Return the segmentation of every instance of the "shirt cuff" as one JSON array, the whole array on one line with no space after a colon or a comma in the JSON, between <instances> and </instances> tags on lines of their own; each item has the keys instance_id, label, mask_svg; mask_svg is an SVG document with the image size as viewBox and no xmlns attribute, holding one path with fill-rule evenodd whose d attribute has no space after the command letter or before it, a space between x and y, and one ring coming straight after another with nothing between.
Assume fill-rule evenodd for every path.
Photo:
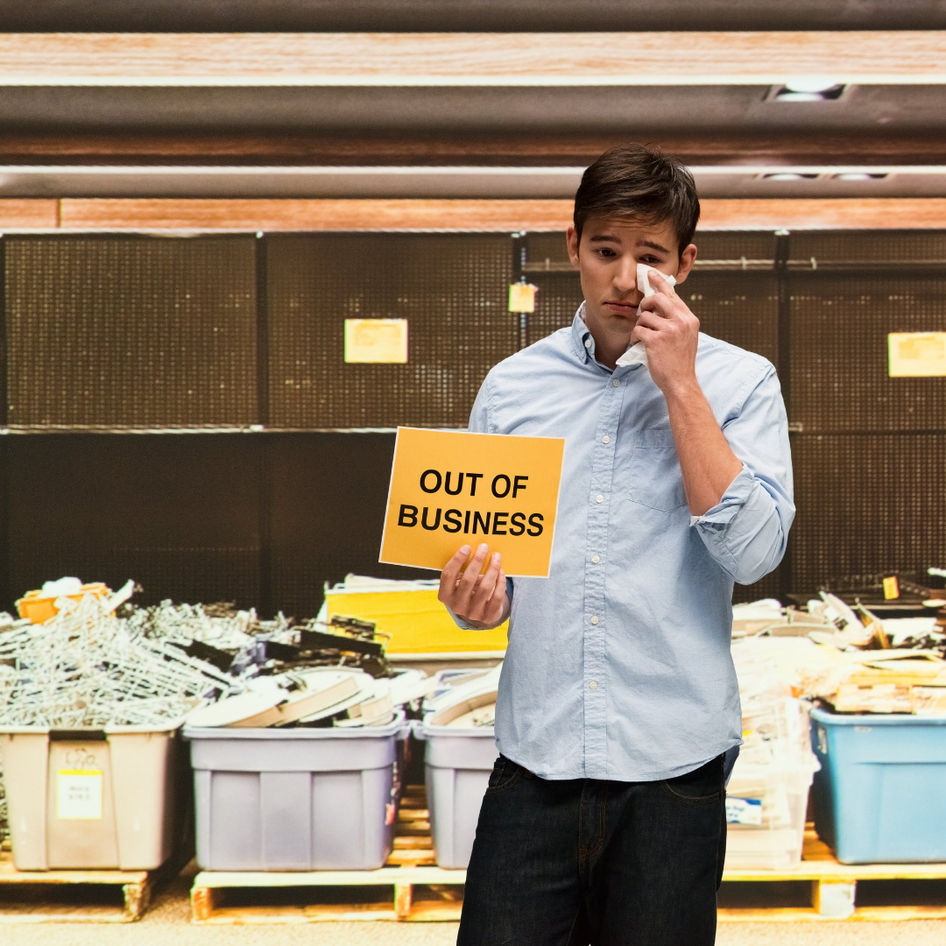
<instances>
[{"instance_id":1,"label":"shirt cuff","mask_svg":"<svg viewBox=\"0 0 946 946\"><path fill-rule=\"evenodd\" d=\"M474 628L459 617L449 608L449 606L444 605L450 616L454 622L460 629L467 630L474 630Z\"/></svg>"},{"instance_id":2,"label":"shirt cuff","mask_svg":"<svg viewBox=\"0 0 946 946\"><path fill-rule=\"evenodd\" d=\"M709 525L724 526L729 524L742 506L746 503L755 483L755 479L747 466L743 464L740 472L731 483L717 504L709 509L701 516L691 516L690 521L691 527L699 525Z\"/></svg>"},{"instance_id":3,"label":"shirt cuff","mask_svg":"<svg viewBox=\"0 0 946 946\"><path fill-rule=\"evenodd\" d=\"M448 606L444 605L450 616L454 622L460 629L467 630L483 630L483 628L478 628L470 625L461 618L456 615ZM507 577L506 582L506 592L508 600L510 604L510 613L514 590L514 583L512 578Z\"/></svg>"}]
</instances>

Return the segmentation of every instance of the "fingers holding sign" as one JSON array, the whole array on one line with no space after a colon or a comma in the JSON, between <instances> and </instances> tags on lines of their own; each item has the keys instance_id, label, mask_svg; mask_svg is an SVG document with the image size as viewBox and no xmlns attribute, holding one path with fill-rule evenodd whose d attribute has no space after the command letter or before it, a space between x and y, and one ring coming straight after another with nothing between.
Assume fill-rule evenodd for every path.
<instances>
[{"instance_id":1,"label":"fingers holding sign","mask_svg":"<svg viewBox=\"0 0 946 946\"><path fill-rule=\"evenodd\" d=\"M438 598L458 617L469 625L481 629L496 627L508 617L509 603L506 591L506 577L501 567L501 554L495 551L490 557L485 574L481 571L489 553L488 546L484 543L479 545L470 559L470 546L464 545L452 556L442 571Z\"/></svg>"}]
</instances>

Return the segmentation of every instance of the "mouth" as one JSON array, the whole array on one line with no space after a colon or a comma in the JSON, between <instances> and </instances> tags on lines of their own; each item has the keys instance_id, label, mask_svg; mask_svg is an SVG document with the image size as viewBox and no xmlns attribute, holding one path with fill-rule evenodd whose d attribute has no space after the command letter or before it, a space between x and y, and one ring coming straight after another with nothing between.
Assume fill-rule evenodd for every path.
<instances>
[{"instance_id":1,"label":"mouth","mask_svg":"<svg viewBox=\"0 0 946 946\"><path fill-rule=\"evenodd\" d=\"M623 315L635 315L639 307L637 304L625 303L614 301L606 301L603 306L611 311Z\"/></svg>"}]
</instances>

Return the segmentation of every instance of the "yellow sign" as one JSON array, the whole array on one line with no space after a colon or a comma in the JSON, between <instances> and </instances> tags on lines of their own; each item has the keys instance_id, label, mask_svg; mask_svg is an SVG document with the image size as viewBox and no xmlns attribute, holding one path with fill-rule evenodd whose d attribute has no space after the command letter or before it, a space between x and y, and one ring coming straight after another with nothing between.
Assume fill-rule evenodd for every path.
<instances>
[{"instance_id":1,"label":"yellow sign","mask_svg":"<svg viewBox=\"0 0 946 946\"><path fill-rule=\"evenodd\" d=\"M892 333L888 334L889 377L923 377L946 376L946 332L930 332L926 333Z\"/></svg>"},{"instance_id":2,"label":"yellow sign","mask_svg":"<svg viewBox=\"0 0 946 946\"><path fill-rule=\"evenodd\" d=\"M408 324L406 319L387 319L374 318L370 319L345 319L344 357L345 363L408 363Z\"/></svg>"},{"instance_id":3,"label":"yellow sign","mask_svg":"<svg viewBox=\"0 0 946 946\"><path fill-rule=\"evenodd\" d=\"M533 313L535 310L535 297L538 287L532 284L518 283L514 283L509 285L509 295L508 308L510 312L527 313Z\"/></svg>"},{"instance_id":4,"label":"yellow sign","mask_svg":"<svg viewBox=\"0 0 946 946\"><path fill-rule=\"evenodd\" d=\"M899 598L899 590L897 576L892 576L883 578L883 586L884 596L887 600Z\"/></svg>"},{"instance_id":5,"label":"yellow sign","mask_svg":"<svg viewBox=\"0 0 946 946\"><path fill-rule=\"evenodd\" d=\"M561 438L527 437L407 428L398 428L380 561L440 570L463 544L475 549L481 542L502 554L502 569L510 576L548 576L564 447Z\"/></svg>"}]
</instances>

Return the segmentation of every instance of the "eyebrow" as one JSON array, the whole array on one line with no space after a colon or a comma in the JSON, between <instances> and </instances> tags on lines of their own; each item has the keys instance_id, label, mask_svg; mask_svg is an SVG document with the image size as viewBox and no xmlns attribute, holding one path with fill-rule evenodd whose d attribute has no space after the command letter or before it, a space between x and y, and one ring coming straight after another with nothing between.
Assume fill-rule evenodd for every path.
<instances>
[{"instance_id":1,"label":"eyebrow","mask_svg":"<svg viewBox=\"0 0 946 946\"><path fill-rule=\"evenodd\" d=\"M651 248L664 253L670 253L670 250L657 242L642 240L636 245Z\"/></svg>"},{"instance_id":2,"label":"eyebrow","mask_svg":"<svg viewBox=\"0 0 946 946\"><path fill-rule=\"evenodd\" d=\"M647 247L666 254L671 253L668 248L654 241L642 240L637 242L636 247ZM588 242L595 243L602 243L606 242L619 244L621 241L617 237L609 235L592 236Z\"/></svg>"}]
</instances>

